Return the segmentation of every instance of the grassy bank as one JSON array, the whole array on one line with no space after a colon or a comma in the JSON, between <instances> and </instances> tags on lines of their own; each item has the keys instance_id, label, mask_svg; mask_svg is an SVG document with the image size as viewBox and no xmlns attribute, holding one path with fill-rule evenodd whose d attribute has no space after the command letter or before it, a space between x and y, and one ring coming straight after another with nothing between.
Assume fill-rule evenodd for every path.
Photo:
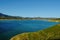
<instances>
[{"instance_id":1,"label":"grassy bank","mask_svg":"<svg viewBox=\"0 0 60 40\"><path fill-rule=\"evenodd\" d=\"M47 21L54 22L60 22L60 20L49 20Z\"/></svg>"},{"instance_id":2,"label":"grassy bank","mask_svg":"<svg viewBox=\"0 0 60 40\"><path fill-rule=\"evenodd\" d=\"M60 24L56 25L50 28L46 29L36 32L32 32L19 34L11 38L10 40L59 40L60 38Z\"/></svg>"}]
</instances>

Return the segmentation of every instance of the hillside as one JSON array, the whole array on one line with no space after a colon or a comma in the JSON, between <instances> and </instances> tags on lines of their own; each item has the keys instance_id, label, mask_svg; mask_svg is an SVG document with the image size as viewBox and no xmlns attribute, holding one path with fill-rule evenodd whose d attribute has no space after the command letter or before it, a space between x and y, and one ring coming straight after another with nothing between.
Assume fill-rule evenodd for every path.
<instances>
[{"instance_id":1,"label":"hillside","mask_svg":"<svg viewBox=\"0 0 60 40\"><path fill-rule=\"evenodd\" d=\"M0 19L22 19L23 17L12 16L1 13L0 14Z\"/></svg>"},{"instance_id":2,"label":"hillside","mask_svg":"<svg viewBox=\"0 0 60 40\"><path fill-rule=\"evenodd\" d=\"M49 18L37 17L24 17L16 16L12 16L1 13L0 14L0 20L3 19L15 19L26 20L24 19L33 20L45 20L54 21L58 20L56 21L60 21L60 18Z\"/></svg>"},{"instance_id":3,"label":"hillside","mask_svg":"<svg viewBox=\"0 0 60 40\"><path fill-rule=\"evenodd\" d=\"M37 32L32 32L19 34L11 38L10 40L60 40L60 24L59 24L57 25L56 25L47 29L42 30Z\"/></svg>"}]
</instances>

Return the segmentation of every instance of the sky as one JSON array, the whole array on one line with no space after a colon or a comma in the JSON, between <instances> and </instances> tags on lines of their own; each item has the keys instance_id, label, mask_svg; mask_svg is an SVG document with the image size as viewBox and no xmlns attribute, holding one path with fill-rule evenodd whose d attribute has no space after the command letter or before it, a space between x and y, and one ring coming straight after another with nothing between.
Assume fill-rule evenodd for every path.
<instances>
[{"instance_id":1,"label":"sky","mask_svg":"<svg viewBox=\"0 0 60 40\"><path fill-rule=\"evenodd\" d=\"M16 16L29 17L53 17L60 18L60 0L0 0L0 13L6 14L9 15Z\"/></svg>"}]
</instances>

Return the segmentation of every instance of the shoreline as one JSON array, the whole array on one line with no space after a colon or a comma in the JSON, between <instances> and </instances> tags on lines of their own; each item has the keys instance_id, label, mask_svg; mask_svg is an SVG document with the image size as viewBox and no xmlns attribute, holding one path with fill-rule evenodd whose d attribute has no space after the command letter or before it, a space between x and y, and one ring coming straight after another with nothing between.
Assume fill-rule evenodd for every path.
<instances>
[{"instance_id":1,"label":"shoreline","mask_svg":"<svg viewBox=\"0 0 60 40\"><path fill-rule=\"evenodd\" d=\"M46 20L50 22L60 22L60 20L56 20L48 19L50 20L46 19L0 19L1 20Z\"/></svg>"},{"instance_id":2,"label":"shoreline","mask_svg":"<svg viewBox=\"0 0 60 40\"><path fill-rule=\"evenodd\" d=\"M60 20L49 20L47 21L54 22L60 22Z\"/></svg>"}]
</instances>

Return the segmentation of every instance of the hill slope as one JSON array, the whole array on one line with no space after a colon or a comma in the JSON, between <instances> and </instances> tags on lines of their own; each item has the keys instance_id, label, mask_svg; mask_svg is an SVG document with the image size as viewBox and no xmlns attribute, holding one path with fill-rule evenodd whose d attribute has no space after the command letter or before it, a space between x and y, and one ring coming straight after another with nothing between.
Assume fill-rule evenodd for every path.
<instances>
[{"instance_id":1,"label":"hill slope","mask_svg":"<svg viewBox=\"0 0 60 40\"><path fill-rule=\"evenodd\" d=\"M15 36L9 40L59 40L60 38L60 24L59 24L57 25L56 25L50 28L46 29L36 32L23 33Z\"/></svg>"},{"instance_id":2,"label":"hill slope","mask_svg":"<svg viewBox=\"0 0 60 40\"><path fill-rule=\"evenodd\" d=\"M23 17L12 16L1 13L0 14L0 19L22 19Z\"/></svg>"},{"instance_id":3,"label":"hill slope","mask_svg":"<svg viewBox=\"0 0 60 40\"><path fill-rule=\"evenodd\" d=\"M18 19L22 20L27 19L25 20L29 19L27 20L33 20L31 19L35 20L39 19L38 20L42 19L40 20L44 20L55 21L53 22L58 21L60 22L60 18L49 18L37 17L26 17L16 16L12 16L1 13L0 14L0 19Z\"/></svg>"},{"instance_id":4,"label":"hill slope","mask_svg":"<svg viewBox=\"0 0 60 40\"><path fill-rule=\"evenodd\" d=\"M4 16L7 17L9 16L1 13L0 12L0 17Z\"/></svg>"}]
</instances>

